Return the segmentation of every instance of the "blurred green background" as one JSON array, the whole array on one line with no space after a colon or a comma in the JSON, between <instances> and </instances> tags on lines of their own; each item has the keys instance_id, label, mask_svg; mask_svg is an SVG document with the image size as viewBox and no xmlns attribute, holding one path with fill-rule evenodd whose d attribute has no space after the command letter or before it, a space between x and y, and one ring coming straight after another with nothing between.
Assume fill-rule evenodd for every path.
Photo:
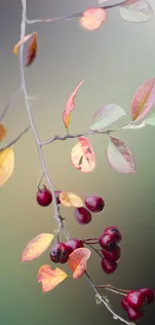
<instances>
[{"instance_id":1,"label":"blurred green background","mask_svg":"<svg viewBox=\"0 0 155 325\"><path fill-rule=\"evenodd\" d=\"M37 58L30 68L25 70L26 82L30 96L38 96L38 100L32 102L33 115L41 138L45 140L55 134L66 134L62 121L62 114L66 100L80 80L85 80L76 99L76 108L72 113L70 132L83 132L88 130L92 120L92 116L96 110L105 104L116 103L126 110L127 116L120 121L121 125L128 123L130 116L130 105L134 92L143 81L155 76L155 19L148 23L138 24L127 23L120 18L119 8L108 11L108 20L101 28L91 33L81 29L77 20L56 22L51 24L37 24L28 26L27 33L35 31L39 34L39 49ZM110 283L118 287L125 288L155 287L154 241L155 223L155 175L154 170L155 162L155 128L147 127L141 130L118 132L114 134L127 142L135 157L138 171L135 175L120 175L109 166L106 157L107 137L95 136L90 138L97 157L97 167L93 173L83 174L74 169L70 161L70 151L77 141L73 139L65 142L56 142L43 150L49 174L56 189L73 191L83 198L87 195L94 194L102 195L106 204L103 214L94 215L92 223L86 226L79 226L73 218L73 209L62 209L68 229L72 237L98 236L106 226L114 224L120 228L123 238L121 243L122 253L117 272L109 276L104 274L100 267L100 259L92 253L92 258L89 262L89 271L95 283ZM16 324L29 325L71 324L78 325L103 323L107 325L111 325L115 323L108 311L101 305L96 305L94 294L84 278L74 281L70 279L66 280L52 292L42 294L40 285L36 283L36 275L40 265L49 263L48 251L35 261L22 265L20 261L21 254L25 246L33 237L43 232L53 232L56 226L53 216L53 207L43 208L38 206L36 202L37 185L41 172L38 155L32 133L28 133L14 147L16 158L16 166L14 174L0 191L1 220L0 237L0 325ZM20 38L21 8L20 0L1 0L0 9L0 86L1 94L0 103L2 111L7 101L18 88L20 84L19 60L12 52L13 46ZM96 4L97 0L27 0L29 19L54 17L81 11ZM23 99L20 95L14 102L5 118L4 123L8 131L5 145L29 124ZM120 298L112 294L108 294L114 310L126 318L126 315L120 306ZM140 322L144 325L155 321L153 305L145 309L145 318ZM154 0L150 1L155 10Z\"/></svg>"}]
</instances>

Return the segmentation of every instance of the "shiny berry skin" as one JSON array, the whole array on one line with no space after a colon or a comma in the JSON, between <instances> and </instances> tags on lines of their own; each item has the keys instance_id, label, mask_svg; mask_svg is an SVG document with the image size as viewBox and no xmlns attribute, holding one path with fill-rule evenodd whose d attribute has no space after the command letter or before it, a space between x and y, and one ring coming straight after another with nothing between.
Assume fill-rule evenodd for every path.
<instances>
[{"instance_id":1,"label":"shiny berry skin","mask_svg":"<svg viewBox=\"0 0 155 325\"><path fill-rule=\"evenodd\" d=\"M111 261L116 261L120 258L121 252L121 250L119 246L117 245L112 249L114 250L109 251L105 249L101 249L103 250L101 251L103 256L108 260Z\"/></svg>"},{"instance_id":2,"label":"shiny berry skin","mask_svg":"<svg viewBox=\"0 0 155 325\"><path fill-rule=\"evenodd\" d=\"M137 309L142 306L143 306L144 302L144 294L139 290L134 290L132 291L131 291L127 294L126 299L126 300L128 304L131 308Z\"/></svg>"},{"instance_id":3,"label":"shiny berry skin","mask_svg":"<svg viewBox=\"0 0 155 325\"><path fill-rule=\"evenodd\" d=\"M117 263L114 261L110 261L105 258L102 258L101 261L101 266L103 270L106 274L111 274L115 272L117 268Z\"/></svg>"},{"instance_id":4,"label":"shiny berry skin","mask_svg":"<svg viewBox=\"0 0 155 325\"><path fill-rule=\"evenodd\" d=\"M79 248L84 247L84 246L81 240L75 239L71 239L66 242L65 243L66 246L70 249L70 253L74 251L74 250Z\"/></svg>"},{"instance_id":5,"label":"shiny berry skin","mask_svg":"<svg viewBox=\"0 0 155 325\"><path fill-rule=\"evenodd\" d=\"M74 216L77 222L82 225L85 224L89 224L87 223L91 222L92 218L91 213L84 207L78 207L80 208L76 208L74 211Z\"/></svg>"},{"instance_id":6,"label":"shiny berry skin","mask_svg":"<svg viewBox=\"0 0 155 325\"><path fill-rule=\"evenodd\" d=\"M107 250L114 250L116 248L115 235L116 234L102 234L99 238L99 245L103 248Z\"/></svg>"},{"instance_id":7,"label":"shiny berry skin","mask_svg":"<svg viewBox=\"0 0 155 325\"><path fill-rule=\"evenodd\" d=\"M85 204L88 210L95 213L100 212L102 211L105 205L105 203L102 197L98 196L94 196L96 195L92 196L87 196L85 199Z\"/></svg>"},{"instance_id":8,"label":"shiny berry skin","mask_svg":"<svg viewBox=\"0 0 155 325\"><path fill-rule=\"evenodd\" d=\"M55 263L62 263L62 264L67 262L68 260L69 255L70 251L66 245L63 243L59 242L53 247L52 248L49 255L50 255L50 259Z\"/></svg>"},{"instance_id":9,"label":"shiny berry skin","mask_svg":"<svg viewBox=\"0 0 155 325\"><path fill-rule=\"evenodd\" d=\"M144 315L144 311L142 310L136 310L130 307L128 307L127 311L129 319L132 321L135 321L143 317Z\"/></svg>"},{"instance_id":10,"label":"shiny berry skin","mask_svg":"<svg viewBox=\"0 0 155 325\"><path fill-rule=\"evenodd\" d=\"M147 304L151 304L154 300L155 299L155 295L153 290L149 288L143 288L139 290L143 293L144 298L144 302Z\"/></svg>"},{"instance_id":11,"label":"shiny berry skin","mask_svg":"<svg viewBox=\"0 0 155 325\"><path fill-rule=\"evenodd\" d=\"M56 198L57 204L61 204L60 199L59 201L59 196L61 192L62 191L56 190L54 191Z\"/></svg>"},{"instance_id":12,"label":"shiny berry skin","mask_svg":"<svg viewBox=\"0 0 155 325\"><path fill-rule=\"evenodd\" d=\"M127 302L126 297L124 297L121 302L123 308L127 311L129 307L129 306Z\"/></svg>"},{"instance_id":13,"label":"shiny berry skin","mask_svg":"<svg viewBox=\"0 0 155 325\"><path fill-rule=\"evenodd\" d=\"M105 227L103 234L115 234L117 239L117 243L121 241L122 237L121 234L119 230L116 226L111 226L106 228Z\"/></svg>"},{"instance_id":14,"label":"shiny berry skin","mask_svg":"<svg viewBox=\"0 0 155 325\"><path fill-rule=\"evenodd\" d=\"M45 185L44 185L42 189L38 189L37 196L36 194L36 199L39 205L45 207L49 206L52 202L52 195L51 191L47 189Z\"/></svg>"}]
</instances>

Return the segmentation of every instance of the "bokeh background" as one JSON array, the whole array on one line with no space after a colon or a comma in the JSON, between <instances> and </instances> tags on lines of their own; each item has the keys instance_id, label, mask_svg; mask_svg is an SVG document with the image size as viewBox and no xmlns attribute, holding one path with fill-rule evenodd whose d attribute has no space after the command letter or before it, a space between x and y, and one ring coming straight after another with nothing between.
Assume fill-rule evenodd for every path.
<instances>
[{"instance_id":1,"label":"bokeh background","mask_svg":"<svg viewBox=\"0 0 155 325\"><path fill-rule=\"evenodd\" d=\"M148 23L138 24L127 23L120 18L119 8L108 11L107 22L98 31L90 32L81 29L77 20L61 21L49 24L28 25L27 33L35 31L39 34L39 49L37 58L30 68L25 70L26 82L30 96L39 96L32 103L33 116L41 139L45 140L56 134L66 134L62 121L62 113L67 99L78 82L84 79L84 83L80 90L76 99L76 108L72 113L70 132L83 132L89 130L94 112L104 104L117 103L126 109L127 115L119 124L124 125L130 120L130 105L134 92L143 81L155 75L155 19ZM99 194L105 199L106 205L103 213L93 216L93 221L87 226L79 226L73 218L73 209L62 209L69 232L74 237L98 236L106 226L116 224L121 230L123 238L121 243L122 255L117 272L109 276L104 274L100 267L100 259L94 253L89 263L89 271L94 281L99 284L110 283L118 287L125 288L155 287L154 241L155 225L155 175L154 171L155 151L154 141L155 131L154 127L147 127L141 130L118 132L114 133L127 143L135 156L138 172L134 175L119 174L109 166L106 157L106 151L108 140L105 136L94 136L90 138L97 157L97 167L93 173L83 174L74 169L70 161L70 152L76 141L75 139L55 143L43 149L47 167L55 189L68 190L76 193L82 197L92 194ZM31 131L23 137L14 147L16 158L16 166L14 174L0 191L1 224L0 229L0 324L6 325L15 324L30 325L71 324L78 325L102 323L112 325L115 321L104 307L95 303L94 293L84 278L76 281L66 280L52 292L42 294L40 285L36 283L36 275L40 265L49 263L48 251L35 261L22 265L20 261L22 251L30 239L43 232L53 232L56 226L53 216L53 207L43 208L38 206L36 202L37 185L41 172L38 155ZM2 111L8 100L20 85L19 59L11 51L20 36L21 8L20 0L1 0L0 7L0 111ZM81 11L96 4L97 0L47 0L41 1L27 0L28 14L29 19L54 17ZM18 133L29 124L22 94L13 103L4 120L8 132L5 144L12 140ZM114 310L126 318L126 315L120 306L120 298L112 294L108 294ZM145 309L145 317L140 324L149 324L155 321L154 305ZM150 1L155 10L154 0Z\"/></svg>"}]
</instances>

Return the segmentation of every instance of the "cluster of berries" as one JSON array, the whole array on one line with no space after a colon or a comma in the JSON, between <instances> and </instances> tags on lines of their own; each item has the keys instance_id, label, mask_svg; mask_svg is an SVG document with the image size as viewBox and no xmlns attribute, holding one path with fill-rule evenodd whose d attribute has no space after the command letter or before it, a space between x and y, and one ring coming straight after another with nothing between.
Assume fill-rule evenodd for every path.
<instances>
[{"instance_id":1,"label":"cluster of berries","mask_svg":"<svg viewBox=\"0 0 155 325\"><path fill-rule=\"evenodd\" d=\"M55 263L61 263L63 264L67 262L68 260L69 255L76 249L83 247L84 247L83 242L81 240L75 239L71 239L65 242L66 243L61 242L57 242L55 246L53 247L52 248L50 252L50 259Z\"/></svg>"},{"instance_id":2,"label":"cluster of berries","mask_svg":"<svg viewBox=\"0 0 155 325\"><path fill-rule=\"evenodd\" d=\"M122 303L123 308L127 311L128 316L130 320L135 321L143 317L144 313L143 307L144 305L153 303L155 296L153 290L149 288L144 288L137 290L129 291L127 295L123 298Z\"/></svg>"},{"instance_id":3,"label":"cluster of berries","mask_svg":"<svg viewBox=\"0 0 155 325\"><path fill-rule=\"evenodd\" d=\"M105 203L102 197L93 195L94 196L87 196L84 201L84 203L86 207L82 207L76 208L74 210L74 215L75 219L79 224L84 225L90 223L92 219L92 214L90 213L97 213L102 211L105 205ZM36 199L39 205L44 207L48 206L52 203L52 199L53 200L51 191L44 185L43 188L38 189L36 197ZM60 204L59 196L61 192L61 191L56 190L58 191L54 191L56 197L57 203L58 204Z\"/></svg>"}]
</instances>

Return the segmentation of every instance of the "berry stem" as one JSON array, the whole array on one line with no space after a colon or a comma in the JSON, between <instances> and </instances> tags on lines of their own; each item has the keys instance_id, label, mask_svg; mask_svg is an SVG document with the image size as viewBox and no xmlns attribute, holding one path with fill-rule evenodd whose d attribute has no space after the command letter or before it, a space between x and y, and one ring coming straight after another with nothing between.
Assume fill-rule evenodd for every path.
<instances>
[{"instance_id":1,"label":"berry stem","mask_svg":"<svg viewBox=\"0 0 155 325\"><path fill-rule=\"evenodd\" d=\"M40 188L42 181L44 177L44 173L42 171L42 176L41 176L37 187L38 189L39 191L40 189Z\"/></svg>"},{"instance_id":2,"label":"berry stem","mask_svg":"<svg viewBox=\"0 0 155 325\"><path fill-rule=\"evenodd\" d=\"M129 322L114 312L109 305L109 303L107 302L105 297L100 294L97 288L90 277L87 271L85 271L85 275L88 282L91 286L96 294L97 297L105 306L113 316L114 319L118 319L119 320L127 325L136 325L133 323Z\"/></svg>"},{"instance_id":3,"label":"berry stem","mask_svg":"<svg viewBox=\"0 0 155 325\"><path fill-rule=\"evenodd\" d=\"M89 244L98 244L98 238L96 238L92 237L93 238L89 237L91 238L83 239L82 242L86 244L88 243Z\"/></svg>"},{"instance_id":4,"label":"berry stem","mask_svg":"<svg viewBox=\"0 0 155 325\"><path fill-rule=\"evenodd\" d=\"M126 290L118 288L110 284L106 284L104 285L97 285L96 288L103 288L113 292L115 292L121 295L127 295L124 293L127 293L131 291L132 290Z\"/></svg>"},{"instance_id":5,"label":"berry stem","mask_svg":"<svg viewBox=\"0 0 155 325\"><path fill-rule=\"evenodd\" d=\"M85 244L98 254L101 258L103 257L100 252L91 245L92 244L85 243Z\"/></svg>"},{"instance_id":6,"label":"berry stem","mask_svg":"<svg viewBox=\"0 0 155 325\"><path fill-rule=\"evenodd\" d=\"M64 230L64 226L62 218L60 216L59 209L57 204L56 197L54 191L53 185L49 176L48 173L45 163L41 146L41 144L32 114L26 85L24 70L24 58L23 54L24 50L24 45L21 45L20 50L20 58L19 56L20 64L21 85L21 87L24 97L26 109L28 115L30 126L30 128L33 133L37 148L41 166L44 174L47 180L49 186L52 193L54 205L55 212L56 216L55 217L58 222L60 228ZM26 34L26 18L27 6L26 0L21 0L22 8L22 13L21 32L20 39L23 39Z\"/></svg>"}]
</instances>

